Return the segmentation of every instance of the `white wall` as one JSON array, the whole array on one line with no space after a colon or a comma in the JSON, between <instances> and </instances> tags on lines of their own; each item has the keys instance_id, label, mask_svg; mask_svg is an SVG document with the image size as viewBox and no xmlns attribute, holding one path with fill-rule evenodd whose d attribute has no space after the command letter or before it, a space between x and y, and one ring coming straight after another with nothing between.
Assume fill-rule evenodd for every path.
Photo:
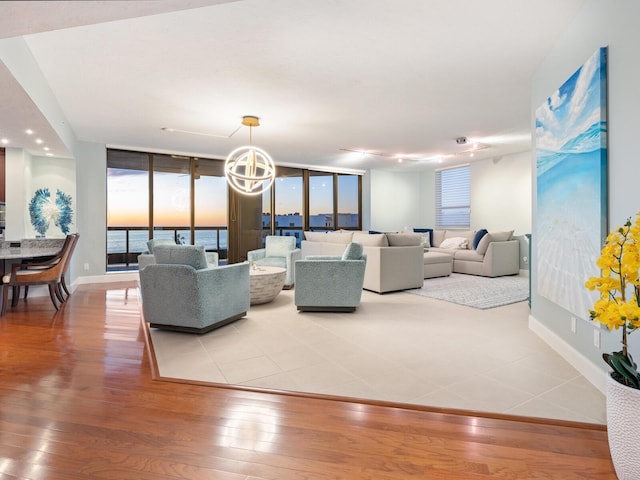
<instances>
[{"instance_id":1,"label":"white wall","mask_svg":"<svg viewBox=\"0 0 640 480\"><path fill-rule=\"evenodd\" d=\"M25 237L27 229L30 225L28 213L28 203L30 199L26 197L31 190L31 157L25 150L14 148L6 148L5 153L5 166L6 170L5 195L6 210L5 225L5 240L19 240Z\"/></svg>"},{"instance_id":2,"label":"white wall","mask_svg":"<svg viewBox=\"0 0 640 480\"><path fill-rule=\"evenodd\" d=\"M405 173L397 173L384 170L372 170L370 174L370 229L381 231L397 231L402 230L406 227L410 229L420 224L422 219L420 215L421 205L421 180L420 175Z\"/></svg>"},{"instance_id":3,"label":"white wall","mask_svg":"<svg viewBox=\"0 0 640 480\"><path fill-rule=\"evenodd\" d=\"M613 2L603 2L599 0L587 0L584 6L537 70L532 83L532 130L535 125L534 113L536 108L552 93L592 54L600 47L608 45L608 122L609 222L610 228L619 225L640 210L637 140L637 132L640 128L640 96L637 89L640 84L640 64L636 47L640 44L640 30L637 26L637 21L640 17L640 3L635 0L617 0ZM619 349L620 331L609 332L601 329L602 348L595 348L593 338L594 327L589 321L579 322L577 334L571 333L569 312L537 294L535 271L533 267L532 318L561 342L603 372L608 369L601 358L602 353ZM537 255L536 236L536 221L535 174L533 180L533 261ZM635 358L640 358L640 340L631 335L631 350ZM576 264L576 277L580 278L578 268ZM532 159L532 168L536 165Z\"/></svg>"},{"instance_id":4,"label":"white wall","mask_svg":"<svg viewBox=\"0 0 640 480\"><path fill-rule=\"evenodd\" d=\"M484 228L490 231L494 230L514 230L514 235L523 235L531 232L531 158L532 152L528 151L523 153L479 161L471 163L471 227L476 230Z\"/></svg>"},{"instance_id":5,"label":"white wall","mask_svg":"<svg viewBox=\"0 0 640 480\"><path fill-rule=\"evenodd\" d=\"M514 235L523 235L531 232L531 151L523 153L475 162L471 163L471 228L476 229L485 228L489 230L514 230ZM371 229L384 231L401 230L406 226L410 229L414 227L431 228L435 225L435 169L430 169L422 172L400 173L378 170L370 172L370 180Z\"/></svg>"},{"instance_id":6,"label":"white wall","mask_svg":"<svg viewBox=\"0 0 640 480\"><path fill-rule=\"evenodd\" d=\"M71 266L71 276L74 280L79 277L94 277L104 275L106 270L106 148L104 144L78 142L76 149L78 155L76 164L77 192L79 200L77 208L77 225L80 236Z\"/></svg>"}]
</instances>

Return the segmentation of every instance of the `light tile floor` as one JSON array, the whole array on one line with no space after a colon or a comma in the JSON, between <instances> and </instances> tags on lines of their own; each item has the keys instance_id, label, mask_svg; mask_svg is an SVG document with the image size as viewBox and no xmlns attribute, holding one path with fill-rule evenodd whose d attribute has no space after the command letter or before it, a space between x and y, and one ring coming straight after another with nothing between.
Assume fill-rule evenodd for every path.
<instances>
[{"instance_id":1,"label":"light tile floor","mask_svg":"<svg viewBox=\"0 0 640 480\"><path fill-rule=\"evenodd\" d=\"M605 424L605 397L572 367L527 328L529 310L526 301L484 311L402 292L380 295L364 291L361 306L352 314L328 313L298 313L293 303L293 291L284 291L270 304L252 306L246 318L201 336L150 329L160 376L292 391L309 392L405 403L599 423Z\"/></svg>"}]
</instances>

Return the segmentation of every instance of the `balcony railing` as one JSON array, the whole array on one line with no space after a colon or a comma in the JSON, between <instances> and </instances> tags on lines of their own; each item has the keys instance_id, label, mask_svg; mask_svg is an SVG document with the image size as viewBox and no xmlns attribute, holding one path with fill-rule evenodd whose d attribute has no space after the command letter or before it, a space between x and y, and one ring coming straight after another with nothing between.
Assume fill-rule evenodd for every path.
<instances>
[{"instance_id":1,"label":"balcony railing","mask_svg":"<svg viewBox=\"0 0 640 480\"><path fill-rule=\"evenodd\" d=\"M138 255L148 250L146 244L149 238L149 227L107 227L107 271L134 270L138 268ZM197 226L195 230L195 245L204 245L207 252L217 252L222 262L228 258L227 226ZM178 243L189 243L190 229L185 227L175 226L156 228L152 231L154 238L171 238Z\"/></svg>"}]
</instances>

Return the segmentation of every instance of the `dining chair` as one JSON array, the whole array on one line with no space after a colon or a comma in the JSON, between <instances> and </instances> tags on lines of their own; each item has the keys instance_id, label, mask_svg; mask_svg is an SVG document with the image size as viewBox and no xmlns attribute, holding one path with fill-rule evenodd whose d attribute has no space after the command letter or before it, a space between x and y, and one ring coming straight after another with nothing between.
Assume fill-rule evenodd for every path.
<instances>
[{"instance_id":1,"label":"dining chair","mask_svg":"<svg viewBox=\"0 0 640 480\"><path fill-rule=\"evenodd\" d=\"M57 311L66 300L64 296L63 289L68 292L63 283L63 276L68 268L70 258L79 237L77 234L68 235L60 252L52 259L40 262L22 263L11 265L11 273L6 275L2 279L2 295L0 299L1 307L0 315L5 315L7 307L9 288L12 288L12 306L17 305L21 287L27 288L32 285L47 285L53 305Z\"/></svg>"}]
</instances>

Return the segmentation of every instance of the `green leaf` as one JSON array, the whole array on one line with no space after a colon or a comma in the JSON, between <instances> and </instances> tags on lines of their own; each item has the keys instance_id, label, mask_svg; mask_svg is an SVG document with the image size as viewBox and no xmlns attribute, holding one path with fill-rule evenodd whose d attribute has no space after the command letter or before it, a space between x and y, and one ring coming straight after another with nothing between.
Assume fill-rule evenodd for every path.
<instances>
[{"instance_id":1,"label":"green leaf","mask_svg":"<svg viewBox=\"0 0 640 480\"><path fill-rule=\"evenodd\" d=\"M606 363L610 365L612 369L622 377L624 384L633 388L640 389L640 374L637 370L637 367L630 355L624 355L623 352L615 352L612 354L603 354L603 357Z\"/></svg>"}]
</instances>

